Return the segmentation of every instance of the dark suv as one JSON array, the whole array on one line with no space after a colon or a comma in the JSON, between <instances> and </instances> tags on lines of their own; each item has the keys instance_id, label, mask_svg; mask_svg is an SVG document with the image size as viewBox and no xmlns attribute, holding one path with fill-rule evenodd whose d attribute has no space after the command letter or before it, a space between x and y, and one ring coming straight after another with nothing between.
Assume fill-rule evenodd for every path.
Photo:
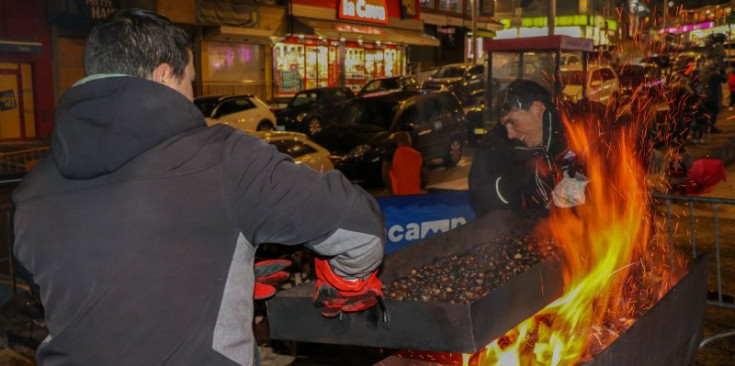
<instances>
[{"instance_id":1,"label":"dark suv","mask_svg":"<svg viewBox=\"0 0 735 366\"><path fill-rule=\"evenodd\" d=\"M383 159L392 155L395 148L394 133L401 131L410 132L414 148L421 152L425 162L440 157L447 166L454 166L460 161L466 133L465 115L457 99L452 93L446 92L428 93L420 91L403 91L356 99L347 104L335 115L334 122L312 138L319 144L327 148L332 154L336 168L340 170L352 181L368 187L376 186L382 183L381 170Z\"/></svg>"},{"instance_id":2,"label":"dark suv","mask_svg":"<svg viewBox=\"0 0 735 366\"><path fill-rule=\"evenodd\" d=\"M473 97L484 92L484 65L460 64L450 64L441 67L427 80L422 85L422 89L431 91L442 90L449 90L455 94L462 104L467 104Z\"/></svg>"},{"instance_id":3,"label":"dark suv","mask_svg":"<svg viewBox=\"0 0 735 366\"><path fill-rule=\"evenodd\" d=\"M311 136L320 131L333 113L347 102L355 98L354 94L348 87L322 87L305 90L297 93L285 108L275 111L278 124L284 126L285 130L301 132Z\"/></svg>"}]
</instances>

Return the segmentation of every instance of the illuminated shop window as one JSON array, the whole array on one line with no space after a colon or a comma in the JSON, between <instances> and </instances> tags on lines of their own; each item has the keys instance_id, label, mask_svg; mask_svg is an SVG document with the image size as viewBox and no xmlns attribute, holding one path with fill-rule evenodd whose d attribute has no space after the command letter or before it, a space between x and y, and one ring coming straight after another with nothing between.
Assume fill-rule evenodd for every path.
<instances>
[{"instance_id":1,"label":"illuminated shop window","mask_svg":"<svg viewBox=\"0 0 735 366\"><path fill-rule=\"evenodd\" d=\"M204 80L216 82L231 81L235 80L240 83L264 83L263 74L260 70L263 63L263 57L260 50L260 46L254 45L210 42L207 47L208 73L202 76Z\"/></svg>"},{"instance_id":2,"label":"illuminated shop window","mask_svg":"<svg viewBox=\"0 0 735 366\"><path fill-rule=\"evenodd\" d=\"M305 68L304 45L289 43L276 43L273 48L274 52L274 60L276 65L275 76L274 74L275 81L278 86L278 95L292 95L303 89L303 76L305 73Z\"/></svg>"},{"instance_id":3,"label":"illuminated shop window","mask_svg":"<svg viewBox=\"0 0 735 366\"><path fill-rule=\"evenodd\" d=\"M359 91L366 81L365 54L365 49L359 48L347 47L345 53L345 82L346 86L351 88L354 91Z\"/></svg>"},{"instance_id":4,"label":"illuminated shop window","mask_svg":"<svg viewBox=\"0 0 735 366\"><path fill-rule=\"evenodd\" d=\"M436 8L435 0L420 0L420 4L422 8L428 9L432 9Z\"/></svg>"},{"instance_id":5,"label":"illuminated shop window","mask_svg":"<svg viewBox=\"0 0 735 366\"><path fill-rule=\"evenodd\" d=\"M439 0L439 9L442 10L460 13L461 11L461 1L463 0Z\"/></svg>"}]
</instances>

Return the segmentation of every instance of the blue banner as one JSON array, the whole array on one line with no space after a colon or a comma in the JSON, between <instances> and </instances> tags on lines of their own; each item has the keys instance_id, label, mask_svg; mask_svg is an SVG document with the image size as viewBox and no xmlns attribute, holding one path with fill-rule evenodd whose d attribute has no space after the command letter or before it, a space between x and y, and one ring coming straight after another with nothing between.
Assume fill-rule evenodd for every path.
<instances>
[{"instance_id":1,"label":"blue banner","mask_svg":"<svg viewBox=\"0 0 735 366\"><path fill-rule=\"evenodd\" d=\"M475 215L470 205L467 191L448 191L446 192L406 196L384 197L376 198L379 204L386 221L386 255L397 250L426 238L440 234L467 223L475 219Z\"/></svg>"}]
</instances>

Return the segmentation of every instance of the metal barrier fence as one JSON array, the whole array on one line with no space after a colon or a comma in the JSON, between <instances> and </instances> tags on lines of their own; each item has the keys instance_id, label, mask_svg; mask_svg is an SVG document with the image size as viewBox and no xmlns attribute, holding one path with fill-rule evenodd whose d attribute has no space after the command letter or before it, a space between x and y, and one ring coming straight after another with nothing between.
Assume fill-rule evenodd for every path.
<instances>
[{"instance_id":1,"label":"metal barrier fence","mask_svg":"<svg viewBox=\"0 0 735 366\"><path fill-rule=\"evenodd\" d=\"M44 147L40 147L21 150L3 153L0 153L0 177L23 175L29 171L35 165L37 161L44 157L48 153L49 147L45 145Z\"/></svg>"},{"instance_id":2,"label":"metal barrier fence","mask_svg":"<svg viewBox=\"0 0 735 366\"><path fill-rule=\"evenodd\" d=\"M720 217L719 206L726 205L735 207L735 199L669 195L655 194L654 199L665 204L666 212L665 211L668 240L669 246L673 248L674 244L675 230L674 228L679 220L674 220L672 216L673 212L672 203L680 204L688 208L689 230L689 241L691 245L691 251L692 257L697 257L697 236L696 223L695 204L704 204L711 205L712 209L712 213L714 237L714 253L716 277L716 300L708 299L707 304L710 305L730 309L735 309L735 304L725 301L723 293L722 258L721 254L720 227ZM735 336L735 329L705 338L700 342L699 349L713 341L728 337Z\"/></svg>"}]
</instances>

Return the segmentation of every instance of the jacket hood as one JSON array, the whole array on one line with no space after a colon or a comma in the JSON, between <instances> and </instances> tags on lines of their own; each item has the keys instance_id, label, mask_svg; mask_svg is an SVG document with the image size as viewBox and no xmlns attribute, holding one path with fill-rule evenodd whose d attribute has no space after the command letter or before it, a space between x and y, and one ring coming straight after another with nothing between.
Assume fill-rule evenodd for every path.
<instances>
[{"instance_id":1,"label":"jacket hood","mask_svg":"<svg viewBox=\"0 0 735 366\"><path fill-rule=\"evenodd\" d=\"M567 148L565 127L560 113L554 108L547 107L543 114L542 124L543 132L543 140L542 145L533 147L517 146L514 148L521 150L530 150L544 153L548 155L556 155L564 152Z\"/></svg>"},{"instance_id":2,"label":"jacket hood","mask_svg":"<svg viewBox=\"0 0 735 366\"><path fill-rule=\"evenodd\" d=\"M113 172L135 157L177 133L196 127L205 125L204 117L194 104L177 91L167 86L137 77L115 75L108 77L101 77L96 75L82 80L66 92L57 108L55 126L52 134L50 155L62 175L70 179L89 179Z\"/></svg>"}]
</instances>

